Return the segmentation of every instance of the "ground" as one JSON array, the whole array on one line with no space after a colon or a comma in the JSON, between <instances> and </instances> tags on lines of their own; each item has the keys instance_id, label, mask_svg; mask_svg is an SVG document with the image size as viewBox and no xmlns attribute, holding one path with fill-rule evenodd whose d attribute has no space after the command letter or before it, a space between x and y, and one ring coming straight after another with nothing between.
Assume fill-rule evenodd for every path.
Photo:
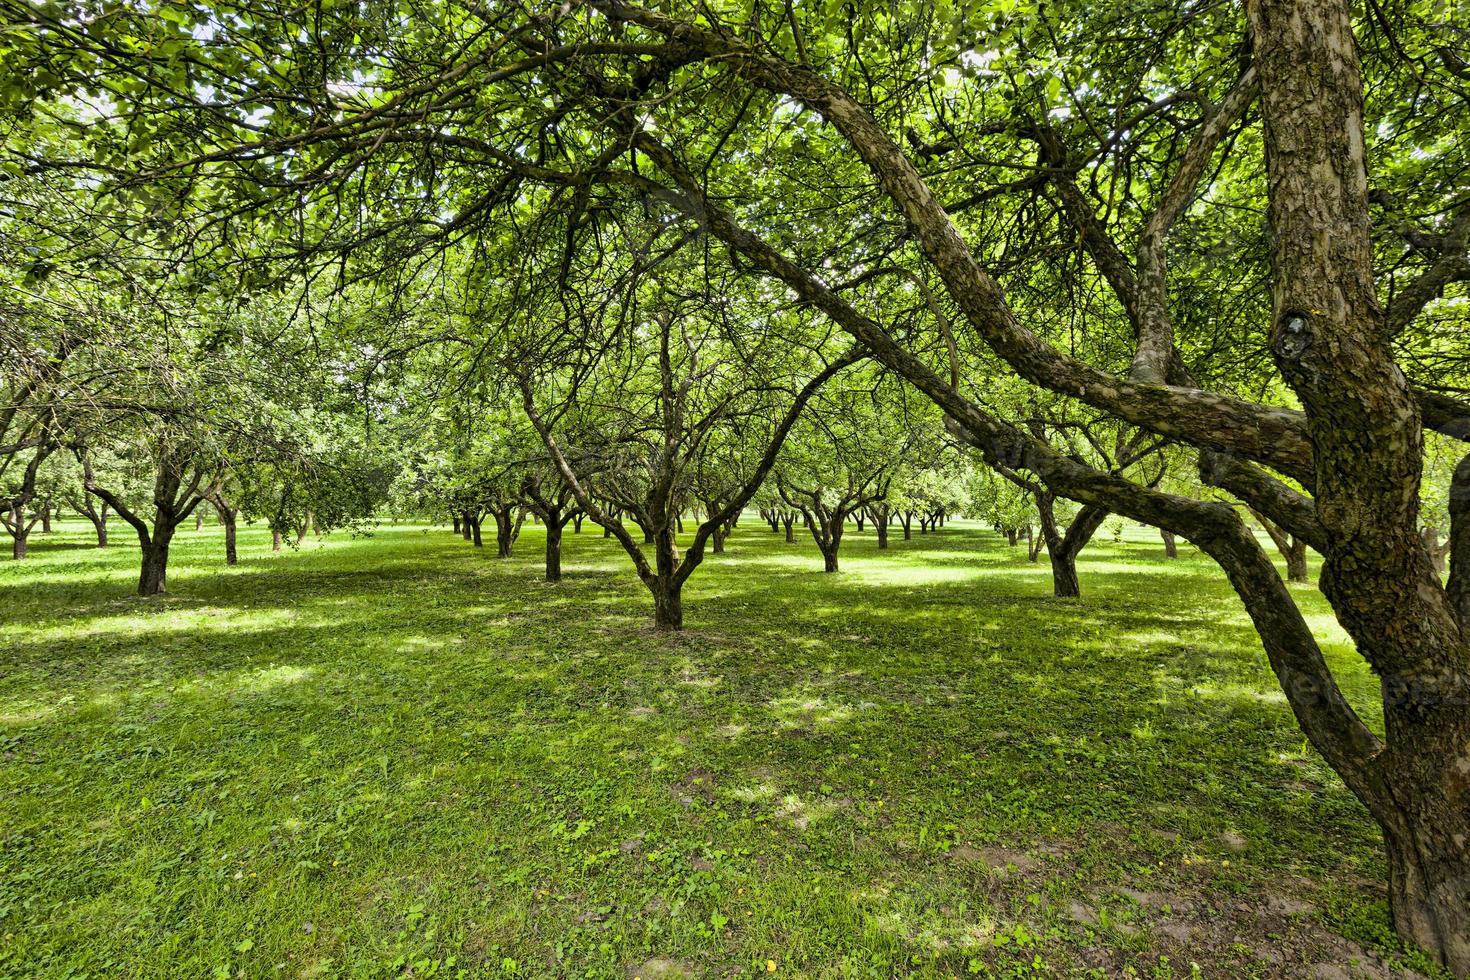
<instances>
[{"instance_id":1,"label":"ground","mask_svg":"<svg viewBox=\"0 0 1470 980\"><path fill-rule=\"evenodd\" d=\"M826 576L811 541L789 546L748 514L722 555L709 557L686 591L686 633L671 638L649 629L650 600L621 553L592 526L567 536L565 581L540 582L540 529L530 526L506 561L439 528L382 525L369 538L338 534L274 556L261 528L242 531L240 565L224 568L218 528L180 532L166 598L134 598L136 548L122 525L105 553L88 547L89 525L34 537L32 557L0 569L0 977L835 976L1381 976L1422 963L1392 945L1378 831L1297 730L1240 606L1217 569L1187 545L1173 563L1144 529L1103 537L1081 556L1082 599L1052 599L1048 571L990 531L962 524L878 551L870 528L843 540L843 572ZM1294 587L1357 709L1375 726L1374 683L1310 586Z\"/></svg>"}]
</instances>

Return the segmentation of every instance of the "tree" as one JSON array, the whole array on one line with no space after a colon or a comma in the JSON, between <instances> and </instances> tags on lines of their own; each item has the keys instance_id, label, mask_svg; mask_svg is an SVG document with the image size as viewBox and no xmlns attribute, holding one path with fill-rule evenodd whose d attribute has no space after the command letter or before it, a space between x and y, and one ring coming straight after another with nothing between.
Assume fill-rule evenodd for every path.
<instances>
[{"instance_id":1,"label":"tree","mask_svg":"<svg viewBox=\"0 0 1470 980\"><path fill-rule=\"evenodd\" d=\"M292 254L336 256L365 241L375 253L427 254L473 229L558 209L569 254L610 249L654 262L653 250L610 245L619 222L654 223L710 260L778 281L769 304L817 309L946 412L958 437L1055 494L1187 537L1222 567L1247 610L1302 730L1384 829L1396 928L1462 976L1470 973L1470 711L1470 457L1451 476L1448 581L1441 582L1420 526L1425 427L1465 440L1470 416L1452 376L1465 373L1435 323L1464 326L1463 304L1470 219L1463 192L1463 59L1436 41L1447 31L1433 5L1378 5L1358 24L1344 0L1253 0L1242 6L1048 4L808 6L762 2L671 13L612 0L545 11L508 10L494 28L464 39L458 6L404 29L390 9L339 4L306 28L281 12L226 23L192 7L164 20L148 10L21 8L7 46L6 105L54 104L70 92L104 86L111 109L81 137L100 179L177 175L154 209L214 208L213 243L250 215L262 226L312 230ZM1184 448L1204 481L1264 515L1322 555L1320 586L1341 625L1382 680L1385 733L1380 738L1348 706L1291 594L1232 504L1170 493L1081 461L985 402L997 370ZM896 294L931 292L953 330L899 330L854 284L881 280ZM1063 288L1016 303L1003 284L1051 283L1047 266L1067 271ZM116 51L153 50L161 39L185 54L116 67ZM392 204L362 221L356 191L368 187ZM369 61L373 85L328 85ZM1238 236L1242 215L1265 214L1263 231ZM160 108L190 124L158 127ZM223 106L203 93L234 92Z\"/></svg>"},{"instance_id":2,"label":"tree","mask_svg":"<svg viewBox=\"0 0 1470 980\"><path fill-rule=\"evenodd\" d=\"M849 378L853 384L816 400L807 418L787 444L775 472L778 494L790 509L800 512L822 555L825 573L838 572L839 553L846 522L885 498L894 477L922 436L923 419L904 401L907 390L876 378L863 385L863 379Z\"/></svg>"},{"instance_id":3,"label":"tree","mask_svg":"<svg viewBox=\"0 0 1470 980\"><path fill-rule=\"evenodd\" d=\"M797 381L812 362L822 363L822 335L797 357L788 338L773 331L766 340L742 349L729 334L728 324L741 316L742 282L733 279L719 291L666 274L628 297L639 318L633 330L604 320L600 310L584 307L556 324L561 361L557 371L537 370L527 346L543 351L552 346L534 331L513 347L505 362L518 381L525 410L561 477L582 510L616 537L654 598L655 626L669 631L683 628L682 587L704 558L706 548L760 489L787 435L808 401L831 377L859 358L846 352ZM713 495L714 456L722 461L718 506L706 514L682 553L677 542L678 525L695 472L706 474L705 490ZM598 434L596 444L578 440L575 454L562 446L567 432ZM643 529L643 543L636 539L609 505L628 515ZM800 337L809 324L798 316L790 326ZM651 562L643 544L652 544Z\"/></svg>"},{"instance_id":4,"label":"tree","mask_svg":"<svg viewBox=\"0 0 1470 980\"><path fill-rule=\"evenodd\" d=\"M146 504L135 510L126 501L128 494L121 484L115 483L104 484L95 472L86 447L79 447L76 452L84 472L84 485L87 492L99 498L133 528L138 536L142 557L137 593L141 596L154 596L165 592L170 543L178 527L215 489L214 484L222 476L222 466L218 459L185 433L164 429L151 434L151 439L138 445L138 457L129 461L129 469L140 475L151 470L152 488Z\"/></svg>"},{"instance_id":5,"label":"tree","mask_svg":"<svg viewBox=\"0 0 1470 980\"><path fill-rule=\"evenodd\" d=\"M523 493L528 506L545 526L545 577L548 582L559 582L562 574L561 565L562 536L564 527L583 513L577 504L571 488L548 464L529 467L523 478Z\"/></svg>"}]
</instances>

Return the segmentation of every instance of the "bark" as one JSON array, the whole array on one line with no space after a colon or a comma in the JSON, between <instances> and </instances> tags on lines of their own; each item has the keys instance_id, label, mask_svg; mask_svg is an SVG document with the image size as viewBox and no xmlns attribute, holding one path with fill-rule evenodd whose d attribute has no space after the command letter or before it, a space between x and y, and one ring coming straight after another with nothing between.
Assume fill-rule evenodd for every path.
<instances>
[{"instance_id":1,"label":"bark","mask_svg":"<svg viewBox=\"0 0 1470 980\"><path fill-rule=\"evenodd\" d=\"M1045 541L1052 569L1055 596L1067 598L1080 596L1080 584L1076 569L1076 558L1109 514L1108 508L1084 504L1063 533L1059 526L1055 514L1055 495L1049 492L1035 494L1042 535Z\"/></svg>"},{"instance_id":2,"label":"bark","mask_svg":"<svg viewBox=\"0 0 1470 980\"><path fill-rule=\"evenodd\" d=\"M496 523L497 558L508 558L512 555L515 542L518 538L525 515L525 511L519 505L499 503L491 511Z\"/></svg>"},{"instance_id":3,"label":"bark","mask_svg":"<svg viewBox=\"0 0 1470 980\"><path fill-rule=\"evenodd\" d=\"M482 521L479 515L466 514L466 530L471 541L474 547L479 548L483 547L482 531Z\"/></svg>"},{"instance_id":4,"label":"bark","mask_svg":"<svg viewBox=\"0 0 1470 980\"><path fill-rule=\"evenodd\" d=\"M1457 466L1452 479L1449 504L1451 526L1445 549L1449 556L1449 576L1445 586L1446 593L1464 630L1470 633L1470 454L1466 454Z\"/></svg>"},{"instance_id":5,"label":"bark","mask_svg":"<svg viewBox=\"0 0 1470 980\"><path fill-rule=\"evenodd\" d=\"M474 525L477 523L469 511L464 511L456 520L456 529L461 535L464 540L469 541L473 539L474 533Z\"/></svg>"},{"instance_id":6,"label":"bark","mask_svg":"<svg viewBox=\"0 0 1470 980\"><path fill-rule=\"evenodd\" d=\"M202 529L204 517L202 511L196 511L194 529L196 532Z\"/></svg>"},{"instance_id":7,"label":"bark","mask_svg":"<svg viewBox=\"0 0 1470 980\"><path fill-rule=\"evenodd\" d=\"M453 533L457 534L461 534L461 521L459 516L457 513L452 515Z\"/></svg>"},{"instance_id":8,"label":"bark","mask_svg":"<svg viewBox=\"0 0 1470 980\"><path fill-rule=\"evenodd\" d=\"M716 554L723 554L725 541L730 531L730 525L728 521L717 521L711 536L711 551ZM723 509L717 501L704 501L707 519L714 520L722 513ZM678 530L682 532L682 523L678 522Z\"/></svg>"},{"instance_id":9,"label":"bark","mask_svg":"<svg viewBox=\"0 0 1470 980\"><path fill-rule=\"evenodd\" d=\"M232 566L238 564L236 512L232 510L221 516L225 534L225 556L227 565Z\"/></svg>"},{"instance_id":10,"label":"bark","mask_svg":"<svg viewBox=\"0 0 1470 980\"><path fill-rule=\"evenodd\" d=\"M579 521L583 513L577 505L570 491L563 482L548 480L543 473L532 471L525 476L522 483L522 494L528 508L546 527L545 550L545 577L547 582L558 582L561 578L561 552L564 528L568 523Z\"/></svg>"},{"instance_id":11,"label":"bark","mask_svg":"<svg viewBox=\"0 0 1470 980\"><path fill-rule=\"evenodd\" d=\"M1419 487L1423 464L1422 418L1417 398L1394 359L1389 321L1378 304L1369 208L1362 80L1351 10L1345 0L1254 0L1246 5L1262 84L1261 102L1272 251L1273 320L1270 345L1277 366L1304 408L1314 456L1313 489L1319 518L1327 533L1318 585L1359 651L1381 677L1388 744L1373 765L1382 784L1359 793L1384 829L1390 868L1390 903L1398 935L1421 946L1457 976L1470 976L1470 710L1470 650L1449 590L1442 588L1419 531Z\"/></svg>"},{"instance_id":12,"label":"bark","mask_svg":"<svg viewBox=\"0 0 1470 980\"><path fill-rule=\"evenodd\" d=\"M217 493L211 498L211 502L224 529L226 564L230 566L236 565L238 561L237 546L237 524L238 508L231 507L228 502L222 495Z\"/></svg>"},{"instance_id":13,"label":"bark","mask_svg":"<svg viewBox=\"0 0 1470 980\"><path fill-rule=\"evenodd\" d=\"M1171 532L1167 530L1161 530L1161 536L1163 541L1165 554L1165 559L1178 559L1178 554L1176 540L1176 536Z\"/></svg>"},{"instance_id":14,"label":"bark","mask_svg":"<svg viewBox=\"0 0 1470 980\"><path fill-rule=\"evenodd\" d=\"M1426 525L1423 529L1422 534L1424 545L1431 558L1435 572L1442 575L1446 568L1446 559L1449 553L1450 545L1449 541L1440 542L1438 529L1432 525Z\"/></svg>"},{"instance_id":15,"label":"bark","mask_svg":"<svg viewBox=\"0 0 1470 980\"><path fill-rule=\"evenodd\" d=\"M888 534L891 515L887 504L870 509L870 515L877 537L877 547L881 550L889 548Z\"/></svg>"},{"instance_id":16,"label":"bark","mask_svg":"<svg viewBox=\"0 0 1470 980\"><path fill-rule=\"evenodd\" d=\"M1306 552L1307 546L1305 541L1297 537L1256 511L1252 511L1253 515L1266 531L1281 554L1287 565L1287 580L1296 583L1304 583L1309 581Z\"/></svg>"},{"instance_id":17,"label":"bark","mask_svg":"<svg viewBox=\"0 0 1470 980\"><path fill-rule=\"evenodd\" d=\"M145 543L142 548L142 561L138 589L139 596L153 596L166 593L166 578L170 536L164 536Z\"/></svg>"},{"instance_id":18,"label":"bark","mask_svg":"<svg viewBox=\"0 0 1470 980\"><path fill-rule=\"evenodd\" d=\"M785 543L795 543L794 524L795 520L795 516L792 512L786 511L781 516L781 520L784 527L785 539Z\"/></svg>"},{"instance_id":19,"label":"bark","mask_svg":"<svg viewBox=\"0 0 1470 980\"><path fill-rule=\"evenodd\" d=\"M14 560L20 560L26 558L28 553L28 540L30 528L24 524L23 514L16 513L14 518L17 525L16 530L12 532L13 538L12 556Z\"/></svg>"},{"instance_id":20,"label":"bark","mask_svg":"<svg viewBox=\"0 0 1470 980\"><path fill-rule=\"evenodd\" d=\"M662 631L678 631L683 629L683 614L680 584L667 579L660 579L650 586L655 602L654 617L656 628Z\"/></svg>"},{"instance_id":21,"label":"bark","mask_svg":"<svg viewBox=\"0 0 1470 980\"><path fill-rule=\"evenodd\" d=\"M48 500L43 503L40 510L40 518L42 533L47 534L52 533L52 520L53 510L52 503Z\"/></svg>"},{"instance_id":22,"label":"bark","mask_svg":"<svg viewBox=\"0 0 1470 980\"><path fill-rule=\"evenodd\" d=\"M579 534L581 533L583 521L585 517L585 514L579 510L574 516L573 519L574 534Z\"/></svg>"},{"instance_id":23,"label":"bark","mask_svg":"<svg viewBox=\"0 0 1470 980\"><path fill-rule=\"evenodd\" d=\"M27 557L29 535L41 518L40 511L35 512L28 518L23 504L14 505L6 512L0 512L0 518L6 530L13 538L12 556L16 561Z\"/></svg>"},{"instance_id":24,"label":"bark","mask_svg":"<svg viewBox=\"0 0 1470 980\"><path fill-rule=\"evenodd\" d=\"M834 573L839 571L838 550L840 539L840 535L838 535L836 540L830 545L822 550L824 562L824 573Z\"/></svg>"},{"instance_id":25,"label":"bark","mask_svg":"<svg viewBox=\"0 0 1470 980\"><path fill-rule=\"evenodd\" d=\"M296 545L299 548L303 545L308 535L312 533L314 529L314 513L310 510L306 510L304 519L297 532Z\"/></svg>"},{"instance_id":26,"label":"bark","mask_svg":"<svg viewBox=\"0 0 1470 980\"><path fill-rule=\"evenodd\" d=\"M272 552L280 552L282 548L282 534L279 528L272 528L272 543L271 548Z\"/></svg>"},{"instance_id":27,"label":"bark","mask_svg":"<svg viewBox=\"0 0 1470 980\"><path fill-rule=\"evenodd\" d=\"M104 505L96 516L91 518L96 534L96 546L99 548L107 548L108 542L107 507Z\"/></svg>"},{"instance_id":28,"label":"bark","mask_svg":"<svg viewBox=\"0 0 1470 980\"><path fill-rule=\"evenodd\" d=\"M905 511L900 515L900 519L903 530L903 536L904 540L911 540L912 536L912 520L913 516L912 512Z\"/></svg>"},{"instance_id":29,"label":"bark","mask_svg":"<svg viewBox=\"0 0 1470 980\"><path fill-rule=\"evenodd\" d=\"M563 522L555 519L548 519L546 523L545 558L545 577L547 582L559 582L561 578L561 550Z\"/></svg>"}]
</instances>

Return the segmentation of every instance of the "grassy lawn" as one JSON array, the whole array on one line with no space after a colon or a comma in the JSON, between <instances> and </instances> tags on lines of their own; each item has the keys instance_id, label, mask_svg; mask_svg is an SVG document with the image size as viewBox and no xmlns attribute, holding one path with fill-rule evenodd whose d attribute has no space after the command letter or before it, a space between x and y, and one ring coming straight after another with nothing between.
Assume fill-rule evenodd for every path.
<instances>
[{"instance_id":1,"label":"grassy lawn","mask_svg":"<svg viewBox=\"0 0 1470 980\"><path fill-rule=\"evenodd\" d=\"M92 550L86 524L34 537L32 558L0 568L0 975L57 977L560 976L630 977L979 975L1334 976L1393 967L1376 828L1298 733L1240 605L1215 567L1187 545L1174 563L1142 529L1083 552L1081 601L1051 598L1049 571L987 530L962 524L878 552L871 530L844 540L842 573L825 576L813 544L786 545L749 514L721 556L710 556L686 590L686 634L664 638L648 628L650 601L621 552L593 526L566 538L566 581L540 582L540 528L529 527L509 561L471 548L445 529L382 526L370 539L334 536L273 556L263 530L243 530L239 567L224 568L218 529L180 531L166 599L135 599L136 545L119 521L107 552ZM1350 697L1372 724L1374 680L1352 654L1313 587L1297 587Z\"/></svg>"}]
</instances>

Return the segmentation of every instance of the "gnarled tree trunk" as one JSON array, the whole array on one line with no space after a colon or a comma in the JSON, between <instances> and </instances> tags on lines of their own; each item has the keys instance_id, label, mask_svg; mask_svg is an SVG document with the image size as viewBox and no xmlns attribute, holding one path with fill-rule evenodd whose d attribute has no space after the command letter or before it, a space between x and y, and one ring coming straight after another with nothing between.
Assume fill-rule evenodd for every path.
<instances>
[{"instance_id":1,"label":"gnarled tree trunk","mask_svg":"<svg viewBox=\"0 0 1470 980\"><path fill-rule=\"evenodd\" d=\"M138 595L147 597L165 593L171 532L142 543L142 559L138 589Z\"/></svg>"}]
</instances>

